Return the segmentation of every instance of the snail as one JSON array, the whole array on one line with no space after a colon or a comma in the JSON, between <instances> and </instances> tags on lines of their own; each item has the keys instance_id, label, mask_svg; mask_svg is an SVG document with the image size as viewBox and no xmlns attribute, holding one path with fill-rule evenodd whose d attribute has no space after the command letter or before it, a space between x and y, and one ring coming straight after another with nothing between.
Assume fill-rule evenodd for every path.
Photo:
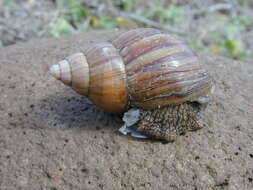
<instances>
[{"instance_id":1,"label":"snail","mask_svg":"<svg viewBox=\"0 0 253 190\"><path fill-rule=\"evenodd\" d=\"M76 53L50 67L49 71L54 77L70 87L80 94L85 96L99 107L109 112L119 114L125 113L123 119L126 123L120 131L123 133L132 133L136 132L136 137L149 137L169 141L173 141L179 135L183 134L187 131L197 130L201 128L201 113L203 109L210 100L214 87L212 78L200 63L197 56L193 50L178 38L160 30L151 28L140 28L130 30L122 33L115 38L104 42L92 44L85 52ZM132 117L137 118L132 121Z\"/></svg>"}]
</instances>

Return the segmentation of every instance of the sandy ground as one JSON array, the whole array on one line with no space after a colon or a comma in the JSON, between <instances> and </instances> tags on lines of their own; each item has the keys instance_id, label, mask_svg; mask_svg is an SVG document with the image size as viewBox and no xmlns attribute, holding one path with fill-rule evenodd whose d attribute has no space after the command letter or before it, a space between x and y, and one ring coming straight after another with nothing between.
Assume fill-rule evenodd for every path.
<instances>
[{"instance_id":1,"label":"sandy ground","mask_svg":"<svg viewBox=\"0 0 253 190\"><path fill-rule=\"evenodd\" d=\"M165 144L148 140L139 140L118 134L117 130L122 124L118 117L108 114L97 108L85 98L80 96L50 76L47 71L49 66L71 53L83 50L91 42L103 40L114 35L114 32L93 32L74 36L70 36L59 39L49 39L33 40L26 43L21 43L0 49L0 186L0 190L25 189L76 190L91 189L170 189L174 190L227 189L236 190L240 189L253 190L253 98L253 66L214 55L200 54L201 59L214 78L216 86L213 102L209 105L205 113L207 126L203 129L180 137L173 143Z\"/></svg>"}]
</instances>

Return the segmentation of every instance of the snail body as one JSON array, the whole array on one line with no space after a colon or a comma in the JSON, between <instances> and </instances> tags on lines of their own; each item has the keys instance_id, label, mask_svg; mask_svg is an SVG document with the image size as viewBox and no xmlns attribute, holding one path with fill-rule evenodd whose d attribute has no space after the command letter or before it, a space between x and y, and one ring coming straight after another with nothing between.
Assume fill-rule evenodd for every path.
<instances>
[{"instance_id":1,"label":"snail body","mask_svg":"<svg viewBox=\"0 0 253 190\"><path fill-rule=\"evenodd\" d=\"M114 39L107 42L97 43L93 45L83 53L77 53L66 58L50 68L50 72L53 76L67 85L72 87L76 92L87 97L99 107L109 112L121 114L133 107L143 110L141 116L154 111L162 113L166 112L166 107L177 107L182 104L188 107L188 102L196 102L203 104L208 102L212 93L213 87L212 80L206 71L199 62L195 53L183 42L175 37L156 29L146 28L141 29L134 29L123 33ZM157 138L166 138L161 135L156 136L148 132L148 134ZM144 130L138 130L147 135L148 128ZM139 125L144 122L139 121Z\"/></svg>"}]
</instances>

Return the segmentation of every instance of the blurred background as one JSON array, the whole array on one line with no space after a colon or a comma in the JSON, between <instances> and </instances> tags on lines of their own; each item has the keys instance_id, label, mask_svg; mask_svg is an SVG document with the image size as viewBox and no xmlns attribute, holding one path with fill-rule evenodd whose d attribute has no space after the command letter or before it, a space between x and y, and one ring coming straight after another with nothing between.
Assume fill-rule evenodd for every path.
<instances>
[{"instance_id":1,"label":"blurred background","mask_svg":"<svg viewBox=\"0 0 253 190\"><path fill-rule=\"evenodd\" d=\"M159 0L67 0L0 0L0 46L7 46L22 41L26 41L33 38L54 36L52 37L59 37L63 35L73 34L91 30L110 29L114 28L125 29L140 27L153 27L158 28L179 36L190 44L195 50L215 53L235 59L252 62L253 54L253 0Z\"/></svg>"}]
</instances>

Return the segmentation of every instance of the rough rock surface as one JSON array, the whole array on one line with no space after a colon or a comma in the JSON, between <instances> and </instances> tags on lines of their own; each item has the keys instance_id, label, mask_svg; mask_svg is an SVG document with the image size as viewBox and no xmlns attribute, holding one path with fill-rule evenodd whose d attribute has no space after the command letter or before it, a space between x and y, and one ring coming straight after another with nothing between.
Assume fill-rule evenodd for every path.
<instances>
[{"instance_id":1,"label":"rough rock surface","mask_svg":"<svg viewBox=\"0 0 253 190\"><path fill-rule=\"evenodd\" d=\"M59 39L41 39L15 45L0 49L0 186L0 190L21 189L48 189L52 190L75 189L162 189L189 190L210 189L253 190L253 184L253 77L253 66L212 55L199 55L215 80L216 88L213 101L206 110L206 121L208 125L199 131L190 133L177 139L174 143L164 144L160 142L147 140L140 140L121 135L116 131L122 124L119 118L104 112L97 108L85 98L81 97L49 75L47 71L48 67L65 56L83 49L86 43L102 40L113 35L114 32L93 32L74 36L70 36Z\"/></svg>"}]
</instances>

